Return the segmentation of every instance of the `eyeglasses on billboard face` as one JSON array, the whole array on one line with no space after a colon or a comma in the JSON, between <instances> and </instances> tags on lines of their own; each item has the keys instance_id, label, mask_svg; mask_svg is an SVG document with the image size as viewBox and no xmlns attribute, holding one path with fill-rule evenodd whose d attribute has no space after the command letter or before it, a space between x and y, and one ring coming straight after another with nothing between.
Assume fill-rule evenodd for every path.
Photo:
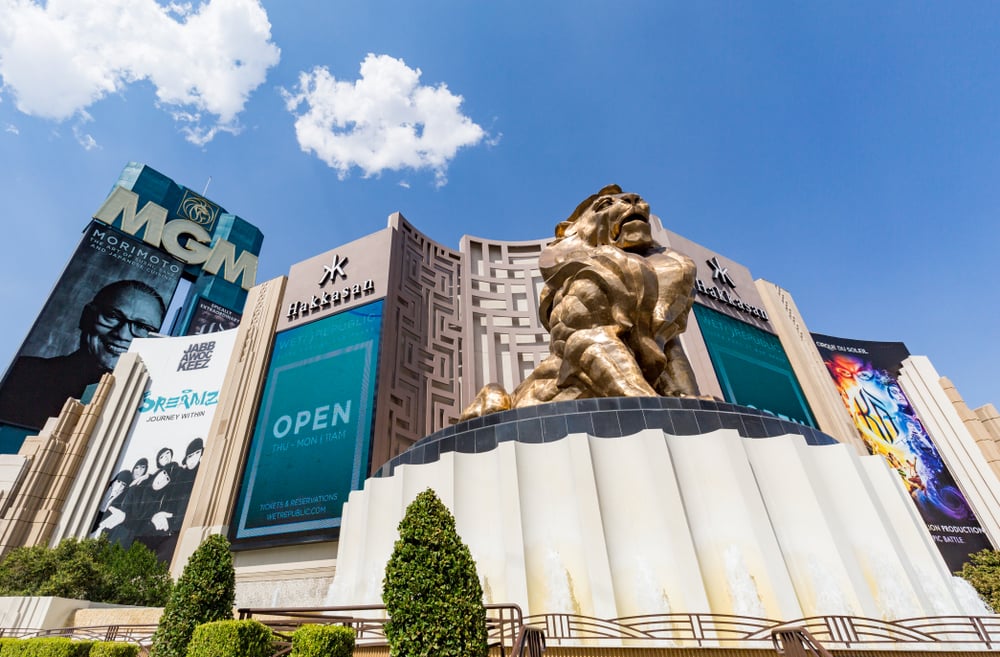
<instances>
[{"instance_id":1,"label":"eyeglasses on billboard face","mask_svg":"<svg viewBox=\"0 0 1000 657\"><path fill-rule=\"evenodd\" d=\"M96 322L107 329L114 330L126 325L131 336L136 337L143 338L156 331L156 328L139 320L131 319L115 308L104 308L94 306Z\"/></svg>"}]
</instances>

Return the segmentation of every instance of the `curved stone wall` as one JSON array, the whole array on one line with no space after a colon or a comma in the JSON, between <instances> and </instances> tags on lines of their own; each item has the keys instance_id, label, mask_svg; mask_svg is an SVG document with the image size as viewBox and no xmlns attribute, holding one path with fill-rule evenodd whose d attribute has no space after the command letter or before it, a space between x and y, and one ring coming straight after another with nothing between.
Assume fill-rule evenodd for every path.
<instances>
[{"instance_id":1,"label":"curved stone wall","mask_svg":"<svg viewBox=\"0 0 1000 657\"><path fill-rule=\"evenodd\" d=\"M458 530L475 557L487 602L516 602L527 614L566 613L609 619L642 614L711 613L793 620L822 614L890 619L968 613L954 591L952 578L898 479L878 457L858 457L848 446L800 433L750 440L734 429L718 428L686 436L648 427L617 437L578 433L545 441L544 417L524 418L515 412L491 427L513 423L519 438L505 440L503 431L490 443L478 433L484 426L458 425L454 435L434 434L422 442L425 464L396 463L384 477L368 479L363 490L352 492L344 511L336 573L327 604L379 603L383 575L405 507L422 489L433 488L455 515ZM774 424L746 409L717 405L714 413L692 400L659 400L673 408L621 408L617 410L576 410L596 426L596 413L613 413L622 434L623 418L682 418L719 423L739 418L744 433L762 433ZM521 428L533 427L524 437L543 437L532 442L521 440ZM450 437L456 439L454 449L443 449ZM569 426L571 413L558 416Z\"/></svg>"}]
</instances>

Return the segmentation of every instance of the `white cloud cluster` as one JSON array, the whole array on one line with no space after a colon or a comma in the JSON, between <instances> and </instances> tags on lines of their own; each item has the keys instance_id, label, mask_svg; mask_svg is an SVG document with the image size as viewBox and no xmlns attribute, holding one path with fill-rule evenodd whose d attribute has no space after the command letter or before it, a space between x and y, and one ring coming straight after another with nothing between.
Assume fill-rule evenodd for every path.
<instances>
[{"instance_id":1,"label":"white cloud cluster","mask_svg":"<svg viewBox=\"0 0 1000 657\"><path fill-rule=\"evenodd\" d=\"M353 82L336 80L325 67L316 67L310 72L301 72L296 93L286 92L287 109L296 115L295 125L298 142L304 152L313 152L343 179L355 165L368 177L386 170L427 169L433 170L438 187L445 184L447 167L459 148L480 143L487 134L482 128L460 112L463 97L451 93L444 83L435 87L420 85L421 69L410 69L403 60L386 55L369 54L360 65L361 78ZM304 104L304 112L297 111Z\"/></svg>"},{"instance_id":2,"label":"white cloud cluster","mask_svg":"<svg viewBox=\"0 0 1000 657\"><path fill-rule=\"evenodd\" d=\"M108 94L120 92L131 83L147 79L155 88L159 103L170 109L190 141L199 144L207 143L220 131L237 132L237 118L252 91L264 81L268 69L278 63L280 51L270 40L270 21L258 0L211 0L194 8L190 3L159 4L154 0L49 0L44 4L31 0L0 0L0 76L5 90L13 95L19 112L60 121L73 117Z\"/></svg>"},{"instance_id":3,"label":"white cloud cluster","mask_svg":"<svg viewBox=\"0 0 1000 657\"><path fill-rule=\"evenodd\" d=\"M85 132L80 125L75 125L72 130L75 138L82 148L87 151L93 150L100 147L93 136Z\"/></svg>"}]
</instances>

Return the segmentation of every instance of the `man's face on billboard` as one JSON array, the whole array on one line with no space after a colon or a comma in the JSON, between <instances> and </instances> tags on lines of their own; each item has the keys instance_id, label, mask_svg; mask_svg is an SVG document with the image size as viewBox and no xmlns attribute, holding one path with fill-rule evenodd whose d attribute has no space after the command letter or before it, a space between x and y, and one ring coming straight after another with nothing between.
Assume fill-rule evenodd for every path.
<instances>
[{"instance_id":1,"label":"man's face on billboard","mask_svg":"<svg viewBox=\"0 0 1000 657\"><path fill-rule=\"evenodd\" d=\"M120 355L126 351L134 337L145 337L160 326L163 320L162 312L158 300L147 293L133 289L123 289L109 296L100 302L91 304L90 322L82 328L81 342L84 349L106 370L112 370Z\"/></svg>"}]
</instances>

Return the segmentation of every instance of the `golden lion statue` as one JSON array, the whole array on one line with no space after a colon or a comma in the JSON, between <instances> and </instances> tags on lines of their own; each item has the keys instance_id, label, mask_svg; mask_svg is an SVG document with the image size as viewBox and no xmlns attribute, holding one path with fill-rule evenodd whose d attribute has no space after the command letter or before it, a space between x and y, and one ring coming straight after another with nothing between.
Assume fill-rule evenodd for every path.
<instances>
[{"instance_id":1,"label":"golden lion statue","mask_svg":"<svg viewBox=\"0 0 1000 657\"><path fill-rule=\"evenodd\" d=\"M583 201L570 216L556 227L555 238L540 254L539 264L544 280L539 309L540 321L550 333L550 355L509 395L499 384L487 384L461 415L462 420L512 408L580 398L633 396L698 396L696 380L679 341L694 299L696 267L691 259L662 246L652 240L648 205L638 194L624 193L618 185L610 185Z\"/></svg>"}]
</instances>

